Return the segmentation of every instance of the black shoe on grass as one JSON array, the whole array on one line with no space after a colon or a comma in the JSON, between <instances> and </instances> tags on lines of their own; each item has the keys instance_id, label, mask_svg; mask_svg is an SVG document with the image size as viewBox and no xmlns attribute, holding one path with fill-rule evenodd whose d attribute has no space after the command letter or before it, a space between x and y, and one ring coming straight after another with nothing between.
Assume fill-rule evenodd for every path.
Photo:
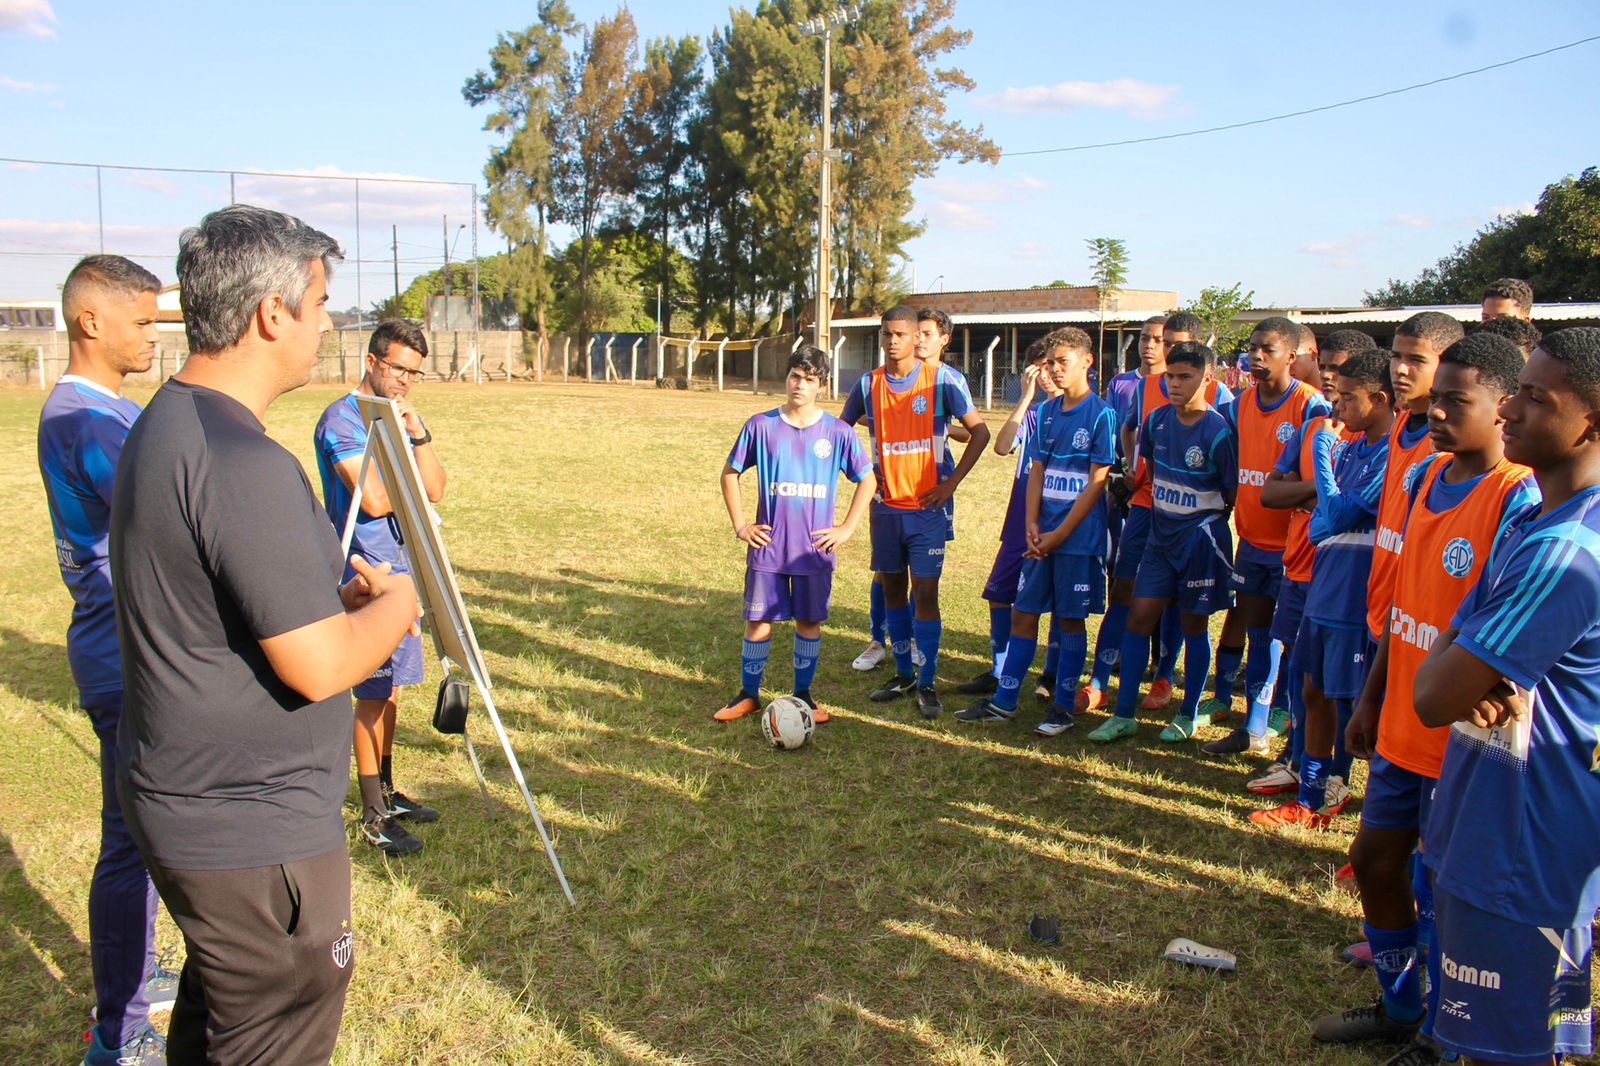
<instances>
[{"instance_id":1,"label":"black shoe on grass","mask_svg":"<svg viewBox=\"0 0 1600 1066\"><path fill-rule=\"evenodd\" d=\"M933 685L917 687L916 695L919 708L924 718L931 720L936 719L943 711L943 706Z\"/></svg>"},{"instance_id":2,"label":"black shoe on grass","mask_svg":"<svg viewBox=\"0 0 1600 1066\"><path fill-rule=\"evenodd\" d=\"M913 675L897 675L881 687L872 691L869 695L869 699L874 702L887 702L912 693L917 690L917 678Z\"/></svg>"},{"instance_id":3,"label":"black shoe on grass","mask_svg":"<svg viewBox=\"0 0 1600 1066\"><path fill-rule=\"evenodd\" d=\"M1399 1021L1388 1017L1381 996L1374 1003L1346 1010L1339 1014L1323 1016L1312 1021L1312 1033L1317 1040L1329 1043L1353 1043L1371 1041L1386 1041L1397 1042L1411 1039L1419 1030L1423 1020L1422 1015L1410 1022Z\"/></svg>"},{"instance_id":4,"label":"black shoe on grass","mask_svg":"<svg viewBox=\"0 0 1600 1066\"><path fill-rule=\"evenodd\" d=\"M963 722L997 722L1010 720L1014 714L995 705L992 700L985 698L965 709L955 712L953 716L956 720Z\"/></svg>"},{"instance_id":5,"label":"black shoe on grass","mask_svg":"<svg viewBox=\"0 0 1600 1066\"><path fill-rule=\"evenodd\" d=\"M366 841L390 856L401 856L413 854L423 849L423 842L400 825L391 817L366 819L361 826L361 832Z\"/></svg>"},{"instance_id":6,"label":"black shoe on grass","mask_svg":"<svg viewBox=\"0 0 1600 1066\"><path fill-rule=\"evenodd\" d=\"M383 795L390 817L397 820L404 820L420 823L430 823L438 820L440 815L438 810L428 805L415 800L396 790L384 789Z\"/></svg>"},{"instance_id":7,"label":"black shoe on grass","mask_svg":"<svg viewBox=\"0 0 1600 1066\"><path fill-rule=\"evenodd\" d=\"M955 689L959 693L969 695L990 695L998 689L998 679L991 671L985 670L976 675L968 681L961 684Z\"/></svg>"}]
</instances>

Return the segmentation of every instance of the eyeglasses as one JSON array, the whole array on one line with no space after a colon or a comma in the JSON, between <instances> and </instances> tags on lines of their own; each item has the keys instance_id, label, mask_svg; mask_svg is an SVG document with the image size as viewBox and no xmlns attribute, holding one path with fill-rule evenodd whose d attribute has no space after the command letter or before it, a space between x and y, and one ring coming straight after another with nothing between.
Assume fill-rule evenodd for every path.
<instances>
[{"instance_id":1,"label":"eyeglasses","mask_svg":"<svg viewBox=\"0 0 1600 1066\"><path fill-rule=\"evenodd\" d=\"M384 367L395 377L408 382L417 382L423 379L425 375L425 371L421 369L410 369L392 361L374 356L377 362Z\"/></svg>"}]
</instances>

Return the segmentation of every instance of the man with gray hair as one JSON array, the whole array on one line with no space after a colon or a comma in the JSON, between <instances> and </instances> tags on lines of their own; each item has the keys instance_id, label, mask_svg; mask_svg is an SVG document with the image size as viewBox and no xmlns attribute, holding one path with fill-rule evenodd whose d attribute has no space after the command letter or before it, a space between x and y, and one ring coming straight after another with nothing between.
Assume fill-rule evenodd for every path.
<instances>
[{"instance_id":1,"label":"man with gray hair","mask_svg":"<svg viewBox=\"0 0 1600 1066\"><path fill-rule=\"evenodd\" d=\"M341 256L334 240L285 214L239 204L213 213L182 234L177 266L191 356L156 395L127 438L112 507L111 558L126 694L119 744L118 787L130 829L188 948L167 1040L170 1063L327 1062L334 1048L354 955L350 916L350 871L341 806L346 789L353 718L349 689L388 657L419 615L411 579L352 559L357 576L342 588L340 543L296 458L266 435L262 423L270 403L311 379L322 335L332 329L326 309L328 273Z\"/></svg>"}]
</instances>

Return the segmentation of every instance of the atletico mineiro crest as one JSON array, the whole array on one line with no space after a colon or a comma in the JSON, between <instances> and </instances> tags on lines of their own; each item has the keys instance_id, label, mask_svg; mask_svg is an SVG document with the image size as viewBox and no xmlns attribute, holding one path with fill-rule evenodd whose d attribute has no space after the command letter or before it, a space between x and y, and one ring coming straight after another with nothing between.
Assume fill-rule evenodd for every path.
<instances>
[{"instance_id":1,"label":"atletico mineiro crest","mask_svg":"<svg viewBox=\"0 0 1600 1066\"><path fill-rule=\"evenodd\" d=\"M333 942L332 949L332 959L341 970L347 968L352 960L353 952L353 934L347 930Z\"/></svg>"}]
</instances>

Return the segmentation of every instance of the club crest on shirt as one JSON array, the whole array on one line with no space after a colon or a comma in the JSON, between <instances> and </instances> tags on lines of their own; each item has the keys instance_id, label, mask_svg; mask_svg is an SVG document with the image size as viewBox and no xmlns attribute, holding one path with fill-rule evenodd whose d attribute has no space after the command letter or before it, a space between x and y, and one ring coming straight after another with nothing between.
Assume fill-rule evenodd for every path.
<instances>
[{"instance_id":1,"label":"club crest on shirt","mask_svg":"<svg viewBox=\"0 0 1600 1066\"><path fill-rule=\"evenodd\" d=\"M919 415L926 413L928 405L925 395L918 395L912 399L912 410Z\"/></svg>"},{"instance_id":2,"label":"club crest on shirt","mask_svg":"<svg viewBox=\"0 0 1600 1066\"><path fill-rule=\"evenodd\" d=\"M1403 476L1402 485L1403 492L1409 493L1413 485L1418 472L1420 464L1416 463L1412 463L1407 468Z\"/></svg>"},{"instance_id":3,"label":"club crest on shirt","mask_svg":"<svg viewBox=\"0 0 1600 1066\"><path fill-rule=\"evenodd\" d=\"M353 937L351 932L347 931L334 941L332 948L332 959L341 970L347 968L352 960L353 952Z\"/></svg>"},{"instance_id":4,"label":"club crest on shirt","mask_svg":"<svg viewBox=\"0 0 1600 1066\"><path fill-rule=\"evenodd\" d=\"M1275 432L1276 439L1280 443L1287 443L1293 435L1293 426L1288 422L1280 422L1277 426Z\"/></svg>"},{"instance_id":5,"label":"club crest on shirt","mask_svg":"<svg viewBox=\"0 0 1600 1066\"><path fill-rule=\"evenodd\" d=\"M825 438L820 438L813 443L812 448L813 454L820 459L826 459L831 455L833 448L832 442Z\"/></svg>"},{"instance_id":6,"label":"club crest on shirt","mask_svg":"<svg viewBox=\"0 0 1600 1066\"><path fill-rule=\"evenodd\" d=\"M1072 444L1075 449L1082 450L1087 449L1089 442L1089 433L1087 429L1083 428L1079 428L1075 433L1072 440Z\"/></svg>"},{"instance_id":7,"label":"club crest on shirt","mask_svg":"<svg viewBox=\"0 0 1600 1066\"><path fill-rule=\"evenodd\" d=\"M1198 446L1192 445L1186 450L1184 458L1187 466L1193 469L1199 469L1204 465L1205 459L1204 453Z\"/></svg>"},{"instance_id":8,"label":"club crest on shirt","mask_svg":"<svg viewBox=\"0 0 1600 1066\"><path fill-rule=\"evenodd\" d=\"M1442 563L1446 573L1453 577L1459 578L1465 576L1473 566L1474 554L1470 542L1464 538L1458 537L1448 541L1443 553Z\"/></svg>"}]
</instances>

